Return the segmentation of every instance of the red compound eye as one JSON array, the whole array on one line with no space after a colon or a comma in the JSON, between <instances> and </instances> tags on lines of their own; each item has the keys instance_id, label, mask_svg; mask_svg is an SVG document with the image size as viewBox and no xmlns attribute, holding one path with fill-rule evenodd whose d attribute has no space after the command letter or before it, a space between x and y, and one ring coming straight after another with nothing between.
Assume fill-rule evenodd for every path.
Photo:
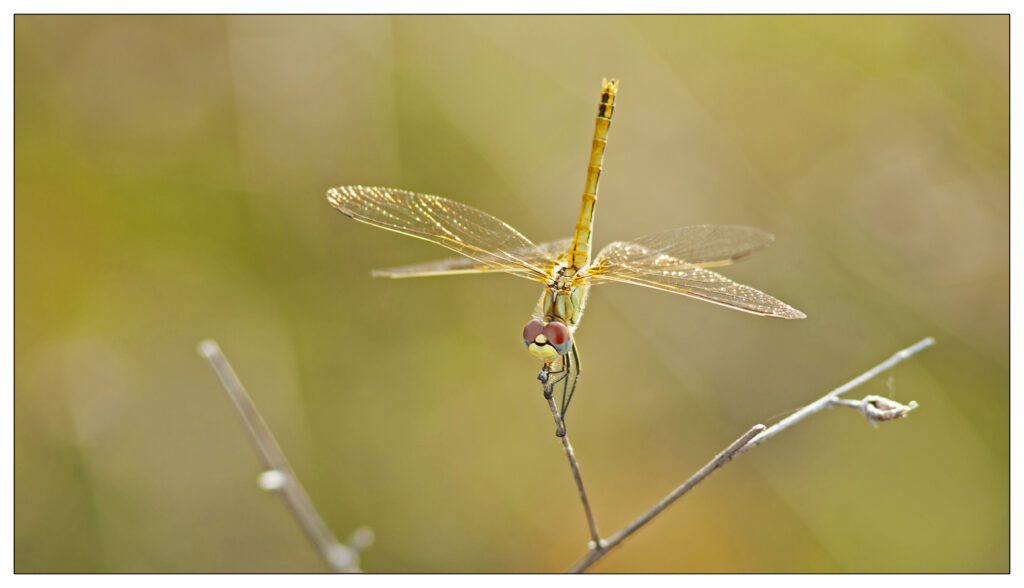
<instances>
[{"instance_id":1,"label":"red compound eye","mask_svg":"<svg viewBox=\"0 0 1024 588\"><path fill-rule=\"evenodd\" d=\"M563 345L568 341L570 336L568 328L562 322L552 321L543 327L543 333L549 342L557 347Z\"/></svg>"},{"instance_id":2,"label":"red compound eye","mask_svg":"<svg viewBox=\"0 0 1024 588\"><path fill-rule=\"evenodd\" d=\"M523 338L525 343L528 344L533 343L537 336L543 332L544 326L539 320L531 320L525 327L523 331Z\"/></svg>"}]
</instances>

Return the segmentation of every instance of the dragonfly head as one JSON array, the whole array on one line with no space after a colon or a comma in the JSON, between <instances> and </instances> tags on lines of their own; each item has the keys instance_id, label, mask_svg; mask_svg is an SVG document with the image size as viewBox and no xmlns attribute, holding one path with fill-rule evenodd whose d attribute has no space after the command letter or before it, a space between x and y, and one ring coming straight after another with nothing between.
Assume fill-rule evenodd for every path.
<instances>
[{"instance_id":1,"label":"dragonfly head","mask_svg":"<svg viewBox=\"0 0 1024 588\"><path fill-rule=\"evenodd\" d=\"M571 346L571 335L567 326L560 321L543 322L535 319L528 322L523 331L523 337L524 343L531 355L544 362L550 362L567 353Z\"/></svg>"}]
</instances>

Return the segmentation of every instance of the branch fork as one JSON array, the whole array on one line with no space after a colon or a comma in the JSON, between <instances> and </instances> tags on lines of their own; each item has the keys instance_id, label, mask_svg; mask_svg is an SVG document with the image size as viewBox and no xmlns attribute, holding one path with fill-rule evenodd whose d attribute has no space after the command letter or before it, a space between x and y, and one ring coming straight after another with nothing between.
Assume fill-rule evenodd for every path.
<instances>
[{"instance_id":1,"label":"branch fork","mask_svg":"<svg viewBox=\"0 0 1024 588\"><path fill-rule=\"evenodd\" d=\"M565 431L564 425L552 398L552 391L547 383L547 375L544 369L538 377L544 386L544 393L557 428L562 434L562 443L572 470L591 536L587 553L569 569L570 574L584 572L711 474L737 456L750 450L814 414L833 406L843 406L856 409L876 428L880 423L904 418L919 406L914 400L905 405L883 396L869 395L860 400L845 399L840 396L935 344L934 338L928 337L894 354L888 359L769 427L759 424L751 428L694 474L634 521L605 540L600 537L574 453Z\"/></svg>"}]
</instances>

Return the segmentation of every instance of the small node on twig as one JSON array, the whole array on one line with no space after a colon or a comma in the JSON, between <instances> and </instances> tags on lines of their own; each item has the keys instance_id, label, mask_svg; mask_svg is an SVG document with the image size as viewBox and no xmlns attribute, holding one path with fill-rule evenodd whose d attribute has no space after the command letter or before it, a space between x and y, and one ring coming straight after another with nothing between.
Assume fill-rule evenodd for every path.
<instances>
[{"instance_id":1,"label":"small node on twig","mask_svg":"<svg viewBox=\"0 0 1024 588\"><path fill-rule=\"evenodd\" d=\"M352 533L347 542L348 545L359 552L366 550L374 544L375 540L375 534L372 528L365 526L358 528Z\"/></svg>"},{"instance_id":2,"label":"small node on twig","mask_svg":"<svg viewBox=\"0 0 1024 588\"><path fill-rule=\"evenodd\" d=\"M279 470L271 469L261 473L258 478L258 487L262 490L269 492L275 492L283 489L287 484L288 480L287 475Z\"/></svg>"}]
</instances>

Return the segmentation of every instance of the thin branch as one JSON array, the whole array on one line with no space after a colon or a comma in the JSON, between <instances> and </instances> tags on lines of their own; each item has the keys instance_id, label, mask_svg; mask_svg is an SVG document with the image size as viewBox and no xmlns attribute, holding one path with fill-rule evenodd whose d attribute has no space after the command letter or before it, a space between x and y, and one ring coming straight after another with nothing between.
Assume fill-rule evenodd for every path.
<instances>
[{"instance_id":1,"label":"thin branch","mask_svg":"<svg viewBox=\"0 0 1024 588\"><path fill-rule=\"evenodd\" d=\"M585 515L593 546L600 546L601 539L584 484L578 463L567 433L566 428L553 398L553 385L548 382L548 372L543 368L537 378L542 382L544 395L546 399L556 427L556 435L560 438L571 469Z\"/></svg>"},{"instance_id":2,"label":"thin branch","mask_svg":"<svg viewBox=\"0 0 1024 588\"><path fill-rule=\"evenodd\" d=\"M918 405L912 400L907 406L880 396L870 396L858 401L843 399L840 396L934 344L934 338L928 337L896 353L888 359L768 428L759 424L735 441L715 458L645 513L608 539L592 542L589 552L568 570L571 574L585 571L630 536L653 519L710 474L736 456L746 452L810 416L830 406L844 406L858 409L873 425L890 420L903 418Z\"/></svg>"},{"instance_id":3,"label":"thin branch","mask_svg":"<svg viewBox=\"0 0 1024 588\"><path fill-rule=\"evenodd\" d=\"M258 456L266 469L259 477L259 486L266 491L278 491L297 522L332 572L345 573L359 572L359 552L369 546L373 540L372 530L365 527L356 530L347 545L339 543L314 507L308 495L289 464L282 450L231 366L215 341L206 339L198 345L199 354L207 360L215 372L241 420Z\"/></svg>"},{"instance_id":4,"label":"thin branch","mask_svg":"<svg viewBox=\"0 0 1024 588\"><path fill-rule=\"evenodd\" d=\"M652 520L663 511L711 474L729 461L752 439L765 430L765 425L758 424L735 441L697 472L675 489L648 511L596 547L592 547L588 554L570 569L569 573L578 573L583 572L630 536Z\"/></svg>"},{"instance_id":5,"label":"thin branch","mask_svg":"<svg viewBox=\"0 0 1024 588\"><path fill-rule=\"evenodd\" d=\"M795 412L772 426L756 437L745 447L741 450L741 454L761 444L809 417L829 407L837 404L837 399L843 394L863 384L881 373L894 367L900 363L935 344L935 340L930 336L898 352L874 367ZM916 403L910 404L904 414L917 407Z\"/></svg>"}]
</instances>

